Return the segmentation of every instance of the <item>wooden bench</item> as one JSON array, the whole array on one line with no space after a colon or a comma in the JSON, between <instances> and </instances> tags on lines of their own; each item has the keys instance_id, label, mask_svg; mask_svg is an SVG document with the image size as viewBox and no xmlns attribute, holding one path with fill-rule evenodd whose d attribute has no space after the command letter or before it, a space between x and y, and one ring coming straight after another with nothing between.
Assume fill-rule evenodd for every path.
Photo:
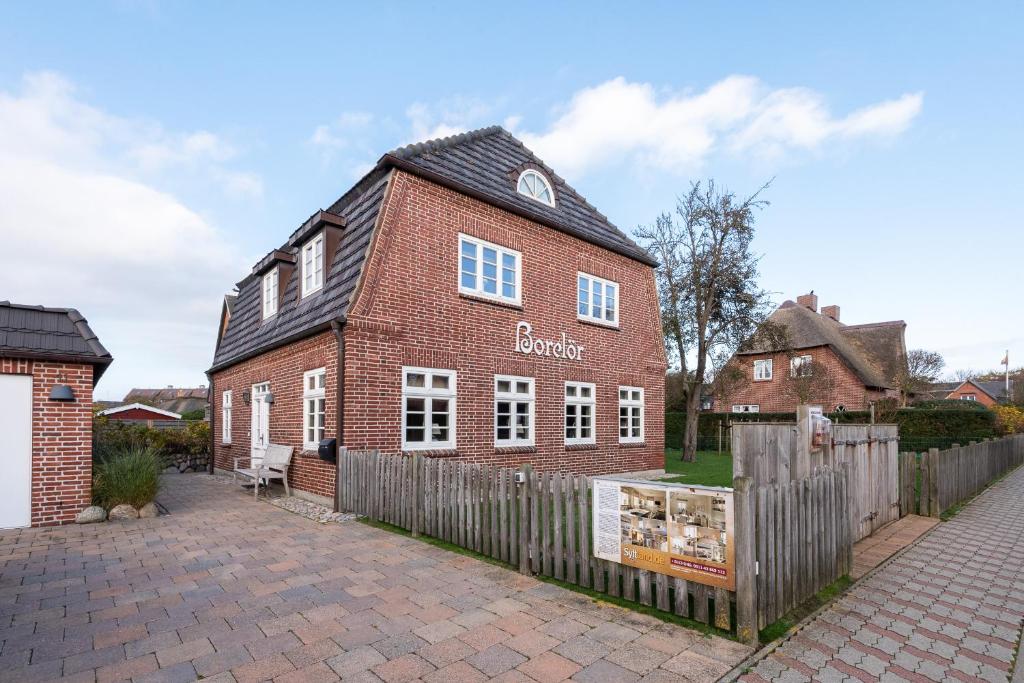
<instances>
[{"instance_id":1,"label":"wooden bench","mask_svg":"<svg viewBox=\"0 0 1024 683\"><path fill-rule=\"evenodd\" d=\"M262 462L257 467L239 468L239 462L243 458L234 458L233 480L239 475L254 480L254 498L258 497L259 484L261 479L266 480L268 487L271 479L283 480L286 495L290 496L287 472L294 449L290 446L270 444L266 449Z\"/></svg>"}]
</instances>

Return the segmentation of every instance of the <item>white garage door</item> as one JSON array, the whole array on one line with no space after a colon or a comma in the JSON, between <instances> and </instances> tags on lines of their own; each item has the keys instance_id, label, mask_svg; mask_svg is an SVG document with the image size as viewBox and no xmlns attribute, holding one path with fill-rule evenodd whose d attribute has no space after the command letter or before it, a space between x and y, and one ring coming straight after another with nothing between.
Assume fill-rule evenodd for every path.
<instances>
[{"instance_id":1,"label":"white garage door","mask_svg":"<svg viewBox=\"0 0 1024 683\"><path fill-rule=\"evenodd\" d=\"M29 375L0 375L0 469L0 528L28 527L31 521L32 379Z\"/></svg>"}]
</instances>

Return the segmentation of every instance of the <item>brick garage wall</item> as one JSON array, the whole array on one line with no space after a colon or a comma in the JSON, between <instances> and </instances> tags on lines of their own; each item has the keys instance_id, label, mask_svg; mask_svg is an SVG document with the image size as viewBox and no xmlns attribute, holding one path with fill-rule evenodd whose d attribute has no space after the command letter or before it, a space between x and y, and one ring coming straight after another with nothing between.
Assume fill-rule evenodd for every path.
<instances>
[{"instance_id":1,"label":"brick garage wall","mask_svg":"<svg viewBox=\"0 0 1024 683\"><path fill-rule=\"evenodd\" d=\"M92 410L93 366L85 364L68 364L16 359L0 359L0 373L32 375L32 501L31 526L47 526L72 522L79 511L91 503L92 449ZM50 390L57 383L69 384L77 398L73 403L49 401Z\"/></svg>"},{"instance_id":2,"label":"brick garage wall","mask_svg":"<svg viewBox=\"0 0 1024 683\"><path fill-rule=\"evenodd\" d=\"M315 452L304 452L302 382L304 372L326 367L326 437L335 437L337 370L337 342L333 333L328 331L269 352L213 374L213 400L211 408L215 468L232 471L235 457L242 458L242 466L247 466L251 451L251 406L245 404L242 394L255 384L269 382L275 400L269 411L269 433L271 443L289 445L295 448L289 473L289 484L300 490L326 497L333 497L336 467L319 459ZM230 389L232 394L231 444L223 444L221 428L223 391Z\"/></svg>"},{"instance_id":3,"label":"brick garage wall","mask_svg":"<svg viewBox=\"0 0 1024 683\"><path fill-rule=\"evenodd\" d=\"M739 356L746 383L736 391L717 400L717 409L727 413L736 404L759 405L760 412L795 412L798 401L787 390L789 375L789 358L785 353L750 355ZM830 412L842 403L848 410L866 410L870 401L881 398L883 394L868 391L864 385L848 366L828 347L816 347L800 351L800 355L811 355L814 362L828 368L835 378L835 388L826 396L816 397L814 403L820 403L826 412ZM773 379L764 381L755 381L753 374L754 360L773 359Z\"/></svg>"},{"instance_id":4,"label":"brick garage wall","mask_svg":"<svg viewBox=\"0 0 1024 683\"><path fill-rule=\"evenodd\" d=\"M411 175L396 172L360 289L345 328L345 445L351 448L378 448L391 454L401 450L401 369L404 365L457 370L457 450L438 452L433 455L511 466L529 462L540 468L592 474L663 468L665 356L652 268ZM522 308L465 298L458 293L458 234L462 232L522 253ZM497 374L535 377L535 448L494 448L493 376ZM577 270L620 283L620 329L610 329L576 320ZM564 383L567 379L597 384L596 446L566 447L564 443ZM558 339L563 332L585 348L582 363L513 352L517 322L531 323L535 338ZM618 385L640 386L645 389L645 444L618 444Z\"/></svg>"}]
</instances>

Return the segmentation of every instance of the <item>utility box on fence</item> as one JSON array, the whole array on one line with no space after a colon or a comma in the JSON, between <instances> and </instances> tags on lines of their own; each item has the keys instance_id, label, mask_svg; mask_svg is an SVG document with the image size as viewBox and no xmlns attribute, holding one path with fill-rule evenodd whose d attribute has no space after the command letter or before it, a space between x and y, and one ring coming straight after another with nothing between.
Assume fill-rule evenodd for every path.
<instances>
[{"instance_id":1,"label":"utility box on fence","mask_svg":"<svg viewBox=\"0 0 1024 683\"><path fill-rule=\"evenodd\" d=\"M819 413L811 413L811 441L810 448L812 453L818 453L831 443L832 431L832 420Z\"/></svg>"}]
</instances>

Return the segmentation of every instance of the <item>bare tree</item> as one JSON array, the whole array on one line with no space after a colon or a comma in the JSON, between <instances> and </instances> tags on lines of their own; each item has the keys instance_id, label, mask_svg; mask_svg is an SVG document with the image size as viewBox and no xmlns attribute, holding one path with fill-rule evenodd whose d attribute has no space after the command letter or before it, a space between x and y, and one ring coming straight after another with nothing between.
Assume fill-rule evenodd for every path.
<instances>
[{"instance_id":1,"label":"bare tree","mask_svg":"<svg viewBox=\"0 0 1024 683\"><path fill-rule=\"evenodd\" d=\"M769 296L757 285L758 261L749 248L754 235L754 213L768 204L758 197L767 185L743 200L709 182L693 183L687 194L678 201L675 216L666 213L658 217L653 225L639 227L636 234L660 263L657 274L663 329L670 354L678 362L685 386L687 413L683 460L695 460L701 388L705 383L709 368L723 367L738 345L754 333L770 311Z\"/></svg>"},{"instance_id":2,"label":"bare tree","mask_svg":"<svg viewBox=\"0 0 1024 683\"><path fill-rule=\"evenodd\" d=\"M920 391L936 381L945 366L945 362L941 354L923 349L914 349L907 352L907 362L905 367L900 368L894 379L897 386L901 392L901 403L905 408L910 395Z\"/></svg>"},{"instance_id":3,"label":"bare tree","mask_svg":"<svg viewBox=\"0 0 1024 683\"><path fill-rule=\"evenodd\" d=\"M784 372L784 388L787 394L799 404L820 404L827 413L829 409L827 405L830 401L837 382L835 374L829 366L812 359L791 364L790 368ZM796 353L788 353L791 361L802 357Z\"/></svg>"},{"instance_id":4,"label":"bare tree","mask_svg":"<svg viewBox=\"0 0 1024 683\"><path fill-rule=\"evenodd\" d=\"M970 368L963 368L954 371L951 376L952 381L963 382L969 380L978 376L978 371Z\"/></svg>"}]
</instances>

